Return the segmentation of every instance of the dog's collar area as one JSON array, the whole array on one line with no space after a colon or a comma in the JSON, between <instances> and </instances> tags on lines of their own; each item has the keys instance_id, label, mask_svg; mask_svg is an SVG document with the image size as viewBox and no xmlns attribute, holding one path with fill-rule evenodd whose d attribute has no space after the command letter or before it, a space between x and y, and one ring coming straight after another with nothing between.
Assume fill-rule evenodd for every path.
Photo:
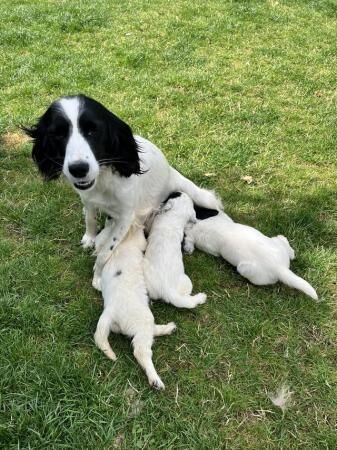
<instances>
[{"instance_id":1,"label":"dog's collar area","mask_svg":"<svg viewBox=\"0 0 337 450\"><path fill-rule=\"evenodd\" d=\"M95 181L96 180L93 180L89 182L80 182L74 183L74 185L77 189L81 190L85 190L88 189L94 185Z\"/></svg>"}]
</instances>

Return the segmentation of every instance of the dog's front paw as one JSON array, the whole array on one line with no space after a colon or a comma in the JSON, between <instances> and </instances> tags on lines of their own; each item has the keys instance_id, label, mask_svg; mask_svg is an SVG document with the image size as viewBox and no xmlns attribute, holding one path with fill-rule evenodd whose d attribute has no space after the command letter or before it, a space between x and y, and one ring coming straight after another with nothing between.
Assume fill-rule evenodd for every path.
<instances>
[{"instance_id":1,"label":"dog's front paw","mask_svg":"<svg viewBox=\"0 0 337 450\"><path fill-rule=\"evenodd\" d=\"M94 246L95 240L95 236L87 235L89 234L84 234L84 235L81 240L81 244L84 249L86 249L93 248Z\"/></svg>"}]
</instances>

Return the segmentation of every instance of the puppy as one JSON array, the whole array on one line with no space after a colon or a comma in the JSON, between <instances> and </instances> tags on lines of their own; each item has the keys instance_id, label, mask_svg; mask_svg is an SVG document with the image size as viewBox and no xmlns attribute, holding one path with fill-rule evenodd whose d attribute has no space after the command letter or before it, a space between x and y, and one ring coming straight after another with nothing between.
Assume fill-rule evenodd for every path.
<instances>
[{"instance_id":1,"label":"puppy","mask_svg":"<svg viewBox=\"0 0 337 450\"><path fill-rule=\"evenodd\" d=\"M280 235L272 238L267 237L257 230L249 226L235 223L222 212L216 212L215 216L200 220L195 224L190 224L185 228L184 250L191 254L195 246L199 249L215 256L221 256L232 265L236 267L238 272L252 283L256 285L269 285L280 281L303 292L314 299L318 299L316 292L310 284L296 275L289 269L291 260L295 259L295 254L288 241L285 237Z\"/></svg>"},{"instance_id":2,"label":"puppy","mask_svg":"<svg viewBox=\"0 0 337 450\"><path fill-rule=\"evenodd\" d=\"M108 339L110 331L124 334L132 338L135 358L144 370L152 387L159 390L165 388L152 362L152 346L154 336L159 336L171 334L177 328L173 322L163 325L156 325L149 304L143 272L143 252L147 246L143 231L139 226L129 232L127 236L113 253L105 265L102 272L101 286L104 302L104 310L98 322L94 337L96 345L111 359L115 360L116 356L109 344ZM111 230L110 224L96 237L96 245L98 253L105 246L105 240L110 238Z\"/></svg>"},{"instance_id":3,"label":"puppy","mask_svg":"<svg viewBox=\"0 0 337 450\"><path fill-rule=\"evenodd\" d=\"M144 273L149 296L153 299L161 299L177 307L192 308L206 301L206 296L203 292L193 296L190 295L192 291L192 283L188 276L184 273L184 267L182 258L181 243L183 239L184 229L188 221L195 221L195 213L192 200L184 193L176 192L171 194L161 207L158 213L153 220L144 260Z\"/></svg>"}]
</instances>

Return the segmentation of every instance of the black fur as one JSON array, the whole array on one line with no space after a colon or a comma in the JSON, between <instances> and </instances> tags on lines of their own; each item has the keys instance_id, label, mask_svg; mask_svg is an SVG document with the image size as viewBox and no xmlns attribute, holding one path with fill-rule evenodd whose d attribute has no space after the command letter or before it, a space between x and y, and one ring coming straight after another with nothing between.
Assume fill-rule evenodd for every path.
<instances>
[{"instance_id":1,"label":"black fur","mask_svg":"<svg viewBox=\"0 0 337 450\"><path fill-rule=\"evenodd\" d=\"M165 204L168 200L179 197L181 196L181 192L174 192L170 193L168 197L163 201L163 204Z\"/></svg>"},{"instance_id":2,"label":"black fur","mask_svg":"<svg viewBox=\"0 0 337 450\"><path fill-rule=\"evenodd\" d=\"M83 95L79 95L80 106L79 123L80 132L90 145L91 149L100 165L110 166L122 176L128 177L134 174L141 174L139 155L139 149L129 126L98 102ZM44 179L49 180L58 178L62 171L66 147L71 130L71 124L56 101L47 110L33 127L22 127L26 134L33 139L32 157Z\"/></svg>"},{"instance_id":3,"label":"black fur","mask_svg":"<svg viewBox=\"0 0 337 450\"><path fill-rule=\"evenodd\" d=\"M219 214L219 211L214 209L205 208L194 204L194 209L196 213L196 218L199 220L204 220L217 215Z\"/></svg>"},{"instance_id":4,"label":"black fur","mask_svg":"<svg viewBox=\"0 0 337 450\"><path fill-rule=\"evenodd\" d=\"M55 101L33 127L22 127L23 131L32 138L33 142L32 157L34 161L37 165L40 172L47 181L58 178L62 171L65 154L65 148L67 139L69 135L71 124L58 110Z\"/></svg>"}]
</instances>

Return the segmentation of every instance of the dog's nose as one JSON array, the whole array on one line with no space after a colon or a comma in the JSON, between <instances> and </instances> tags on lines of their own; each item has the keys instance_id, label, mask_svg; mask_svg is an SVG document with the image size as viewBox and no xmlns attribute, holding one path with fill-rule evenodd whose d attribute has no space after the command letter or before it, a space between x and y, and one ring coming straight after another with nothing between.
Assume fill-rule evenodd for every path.
<instances>
[{"instance_id":1,"label":"dog's nose","mask_svg":"<svg viewBox=\"0 0 337 450\"><path fill-rule=\"evenodd\" d=\"M68 165L69 172L75 177L78 178L82 178L86 176L89 170L89 165L87 162L83 161L76 161Z\"/></svg>"}]
</instances>

